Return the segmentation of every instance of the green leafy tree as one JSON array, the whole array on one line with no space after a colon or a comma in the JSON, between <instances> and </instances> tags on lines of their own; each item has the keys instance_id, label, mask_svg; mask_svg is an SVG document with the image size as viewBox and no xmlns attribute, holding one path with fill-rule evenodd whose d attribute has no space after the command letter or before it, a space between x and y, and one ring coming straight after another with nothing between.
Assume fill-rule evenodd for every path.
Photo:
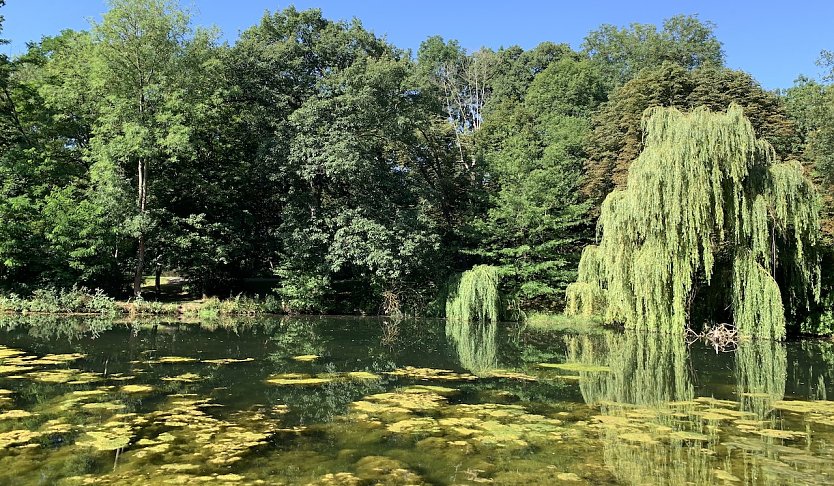
<instances>
[{"instance_id":1,"label":"green leafy tree","mask_svg":"<svg viewBox=\"0 0 834 486\"><path fill-rule=\"evenodd\" d=\"M186 57L190 31L188 16L176 4L166 0L112 0L102 22L93 26L91 83L102 94L91 145L91 156L98 164L113 164L135 181L136 205L130 228L137 241L133 291L136 296L140 295L145 270L148 236L159 223L154 215L151 181L159 166L176 159L189 149L189 128L183 119L188 100L183 81L183 61Z\"/></svg>"},{"instance_id":2,"label":"green leafy tree","mask_svg":"<svg viewBox=\"0 0 834 486\"><path fill-rule=\"evenodd\" d=\"M688 324L690 305L699 293L716 295L732 308L733 319L741 335L781 340L787 331L783 295L792 307L805 301L810 291L819 300L819 266L815 252L818 235L817 193L798 162L779 163L772 145L757 136L739 106L733 103L726 113L713 113L702 107L686 114L672 108L652 108L644 122L645 148L629 169L627 188L612 192L603 203L599 223L602 236L599 246L589 246L582 255L577 282L567 288L568 314L603 313L608 321L623 322L627 327L680 334Z\"/></svg>"},{"instance_id":3,"label":"green leafy tree","mask_svg":"<svg viewBox=\"0 0 834 486\"><path fill-rule=\"evenodd\" d=\"M86 81L89 70L89 37L84 33L66 31L59 35L31 45L28 52L14 61L5 94L16 135L0 159L0 170L4 173L0 211L6 223L0 231L0 253L4 262L0 277L6 287L22 291L44 286L69 287L78 284L118 291L121 283L122 269L118 262L118 253L126 249L119 239L120 221L110 216L119 214L104 206L107 198L114 194L104 184L120 184L116 174L105 183L105 173L90 164L85 155L89 147L95 92ZM126 200L111 201L112 208L124 207Z\"/></svg>"},{"instance_id":4,"label":"green leafy tree","mask_svg":"<svg viewBox=\"0 0 834 486\"><path fill-rule=\"evenodd\" d=\"M359 23L329 22L317 10L300 12L292 8L265 16L260 25L245 32L231 54L231 62L247 69L249 79L241 79L234 92L249 95L240 101L252 115L247 119L255 133L263 134L260 147L252 147L261 166L269 169L268 177L281 188L270 201L280 216L273 226L277 242L275 270L282 279L280 289L289 310L334 310L332 295L343 292L355 298L342 299L343 311L377 310L383 290L405 295L432 286L420 281L430 276L440 244L435 217L437 205L420 197L431 193L421 174L432 166L411 164L414 155L431 151L427 144L435 141L434 129L427 117L422 132L415 129L415 120L420 120L423 107L412 78L412 66L406 55L365 30ZM299 288L310 294L310 302L300 301ZM287 72L287 77L275 78L274 72ZM442 165L445 159L430 162Z\"/></svg>"},{"instance_id":5,"label":"green leafy tree","mask_svg":"<svg viewBox=\"0 0 834 486\"><path fill-rule=\"evenodd\" d=\"M817 64L831 68L831 74L826 75L822 83L801 76L792 88L787 90L785 98L787 108L792 118L798 126L798 130L802 137L801 152L804 160L812 168L815 180L823 192L823 230L829 239L834 235L834 89L830 83L834 78L834 62L830 61L831 54L824 51Z\"/></svg>"},{"instance_id":6,"label":"green leafy tree","mask_svg":"<svg viewBox=\"0 0 834 486\"><path fill-rule=\"evenodd\" d=\"M605 97L602 80L593 63L577 56L565 57L552 63L532 80L523 99L511 112L505 109L491 112L478 139L483 148L489 176L490 207L487 212L472 225L478 245L472 252L485 261L498 265L503 275L502 284L512 304L526 310L560 308L565 286L574 279L580 249L590 236L587 206L580 191L585 140L589 131L589 115Z\"/></svg>"},{"instance_id":7,"label":"green leafy tree","mask_svg":"<svg viewBox=\"0 0 834 486\"><path fill-rule=\"evenodd\" d=\"M628 28L619 28L613 25L607 24L592 32L584 39L583 48L601 68L612 86L620 86L636 76L644 69L654 68L665 62L671 62L687 70L692 70L705 65L719 66L723 64L723 55L721 44L714 35L714 23L701 21L695 16L678 15L665 20L659 32L655 25L634 23Z\"/></svg>"},{"instance_id":8,"label":"green leafy tree","mask_svg":"<svg viewBox=\"0 0 834 486\"><path fill-rule=\"evenodd\" d=\"M834 264L834 87L831 83L834 79L834 65L831 52L823 51L818 61L819 65L828 71L819 82L803 76L799 77L792 88L786 91L784 100L791 118L796 122L801 139L801 156L821 193L821 226L825 244L822 261L822 301L809 312L803 323L803 332L814 334L831 334L834 320L832 305L834 301L834 279L832 279Z\"/></svg>"},{"instance_id":9,"label":"green leafy tree","mask_svg":"<svg viewBox=\"0 0 834 486\"><path fill-rule=\"evenodd\" d=\"M746 73L713 66L706 66L691 71L674 63L667 62L655 69L644 71L638 76L613 92L592 119L592 134L588 142L588 156L585 190L595 201L600 201L613 189L623 187L631 163L643 149L644 134L641 121L644 111L653 107L675 107L687 111L703 106L715 111L723 111L732 103L740 104L758 135L772 144L779 156L786 158L793 156L797 150L798 136L794 122L788 118L783 102L776 94L765 91Z\"/></svg>"}]
</instances>

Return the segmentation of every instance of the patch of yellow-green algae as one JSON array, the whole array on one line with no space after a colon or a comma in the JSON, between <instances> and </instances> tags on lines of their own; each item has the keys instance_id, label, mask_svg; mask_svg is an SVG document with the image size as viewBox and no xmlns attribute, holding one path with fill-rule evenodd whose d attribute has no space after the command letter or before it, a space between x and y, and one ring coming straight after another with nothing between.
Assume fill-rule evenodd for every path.
<instances>
[{"instance_id":1,"label":"patch of yellow-green algae","mask_svg":"<svg viewBox=\"0 0 834 486\"><path fill-rule=\"evenodd\" d=\"M520 372L508 370L499 369L495 369L489 371L484 374L484 377L496 378L500 378L514 380L532 382L539 381L538 377L527 374Z\"/></svg>"},{"instance_id":2,"label":"patch of yellow-green algae","mask_svg":"<svg viewBox=\"0 0 834 486\"><path fill-rule=\"evenodd\" d=\"M198 382L202 380L202 376L198 374L192 373L189 372L174 376L161 377L160 380L168 382L172 382L193 383Z\"/></svg>"},{"instance_id":3,"label":"patch of yellow-green algae","mask_svg":"<svg viewBox=\"0 0 834 486\"><path fill-rule=\"evenodd\" d=\"M174 364L193 363L199 361L195 358L190 357L172 356L163 356L147 362L157 364Z\"/></svg>"},{"instance_id":4,"label":"patch of yellow-green algae","mask_svg":"<svg viewBox=\"0 0 834 486\"><path fill-rule=\"evenodd\" d=\"M443 437L446 443L461 447L462 442L473 446L526 447L533 443L543 444L550 440L561 439L562 422L557 419L529 413L521 405L485 404L468 404L448 405L446 397L438 393L430 387L409 387L392 392L371 395L350 405L356 418L370 422L374 421L391 433ZM446 395L454 390L442 390Z\"/></svg>"},{"instance_id":5,"label":"patch of yellow-green algae","mask_svg":"<svg viewBox=\"0 0 834 486\"><path fill-rule=\"evenodd\" d=\"M0 413L0 420L15 419L27 418L33 416L33 413L23 410L10 410Z\"/></svg>"},{"instance_id":6,"label":"patch of yellow-green algae","mask_svg":"<svg viewBox=\"0 0 834 486\"><path fill-rule=\"evenodd\" d=\"M451 370L427 368L422 368L408 366L388 372L386 374L397 377L403 377L427 381L431 380L444 381L473 381L478 379L477 376L467 373L458 373Z\"/></svg>"},{"instance_id":7,"label":"patch of yellow-green algae","mask_svg":"<svg viewBox=\"0 0 834 486\"><path fill-rule=\"evenodd\" d=\"M574 372L597 373L602 373L611 371L609 367L605 366L575 362L570 362L566 363L539 363L537 366L541 368L548 368Z\"/></svg>"},{"instance_id":8,"label":"patch of yellow-green algae","mask_svg":"<svg viewBox=\"0 0 834 486\"><path fill-rule=\"evenodd\" d=\"M76 361L85 357L85 354L75 353L70 353L66 354L48 354L36 359L26 360L26 365L59 365Z\"/></svg>"},{"instance_id":9,"label":"patch of yellow-green algae","mask_svg":"<svg viewBox=\"0 0 834 486\"><path fill-rule=\"evenodd\" d=\"M67 484L187 484L203 483L218 484L242 483L249 484L268 484L264 479L249 479L245 470L236 470L237 464L254 451L268 444L270 439L280 428L280 424L260 411L243 411L233 413L222 419L208 413L218 407L211 400L190 396L176 396L165 402L159 409L144 415L130 414L113 415L106 423L88 428L75 442L75 447L104 453L108 451L116 451L117 467L106 473L80 475L69 479Z\"/></svg>"},{"instance_id":10,"label":"patch of yellow-green algae","mask_svg":"<svg viewBox=\"0 0 834 486\"><path fill-rule=\"evenodd\" d=\"M255 361L255 359L250 357L251 358L229 358L209 359L201 360L202 363L216 365L224 365L242 363L246 363Z\"/></svg>"},{"instance_id":11,"label":"patch of yellow-green algae","mask_svg":"<svg viewBox=\"0 0 834 486\"><path fill-rule=\"evenodd\" d=\"M318 377L310 375L298 373L285 373L283 374L275 375L267 379L266 382L273 385L297 385L301 386L320 385L334 381L335 377Z\"/></svg>"},{"instance_id":12,"label":"patch of yellow-green algae","mask_svg":"<svg viewBox=\"0 0 834 486\"><path fill-rule=\"evenodd\" d=\"M328 383L346 381L375 381L382 378L378 375L365 371L354 371L343 373L323 373L315 375L300 373L284 373L271 376L265 382L272 385L281 385L288 386L292 385L303 386L309 386L322 385Z\"/></svg>"},{"instance_id":13,"label":"patch of yellow-green algae","mask_svg":"<svg viewBox=\"0 0 834 486\"><path fill-rule=\"evenodd\" d=\"M381 378L379 375L369 372L365 371L352 371L345 374L346 377L355 380L367 380L371 381L378 380Z\"/></svg>"},{"instance_id":14,"label":"patch of yellow-green algae","mask_svg":"<svg viewBox=\"0 0 834 486\"><path fill-rule=\"evenodd\" d=\"M25 376L29 379L36 381L47 383L78 385L87 384L102 381L103 379L100 375L93 373L69 368L71 369L61 369L38 371L28 372Z\"/></svg>"},{"instance_id":15,"label":"patch of yellow-green algae","mask_svg":"<svg viewBox=\"0 0 834 486\"><path fill-rule=\"evenodd\" d=\"M126 424L116 422L111 423L106 423L97 430L92 429L87 431L75 441L76 446L83 447L90 447L99 451L113 451L127 447L133 435L132 429Z\"/></svg>"},{"instance_id":16,"label":"patch of yellow-green algae","mask_svg":"<svg viewBox=\"0 0 834 486\"><path fill-rule=\"evenodd\" d=\"M149 385L132 384L128 385L121 386L119 390L124 393L147 393L153 391L154 387Z\"/></svg>"},{"instance_id":17,"label":"patch of yellow-green algae","mask_svg":"<svg viewBox=\"0 0 834 486\"><path fill-rule=\"evenodd\" d=\"M23 351L7 347L4 345L0 345L0 359L4 359L27 354Z\"/></svg>"}]
</instances>

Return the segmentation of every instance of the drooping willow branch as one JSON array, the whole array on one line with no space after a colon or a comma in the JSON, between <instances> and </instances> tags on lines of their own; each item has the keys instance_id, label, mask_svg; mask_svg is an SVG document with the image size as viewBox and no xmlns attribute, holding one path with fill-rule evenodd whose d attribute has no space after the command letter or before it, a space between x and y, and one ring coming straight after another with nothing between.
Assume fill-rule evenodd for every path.
<instances>
[{"instance_id":1,"label":"drooping willow branch","mask_svg":"<svg viewBox=\"0 0 834 486\"><path fill-rule=\"evenodd\" d=\"M778 163L774 150L765 140L758 139L739 105L732 104L726 113L713 113L702 107L686 114L672 108L651 108L644 116L645 149L630 167L626 190L612 192L603 203L598 224L602 236L599 244L583 251L577 282L567 287L567 314L600 314L627 327L667 332L683 332L687 323L688 306L696 279L712 280L718 253L729 251L733 277L726 290L732 293L733 318L741 335L782 340L785 334L785 315L782 294L798 301L807 296L809 288L817 299L819 294L819 265L814 250L818 229L818 196L797 162ZM785 288L780 288L774 277L781 266Z\"/></svg>"},{"instance_id":2,"label":"drooping willow branch","mask_svg":"<svg viewBox=\"0 0 834 486\"><path fill-rule=\"evenodd\" d=\"M467 322L475 320L497 322L500 316L499 274L497 267L486 265L476 265L472 269L462 273L457 281L452 284L450 293L446 303L446 317L450 320Z\"/></svg>"}]
</instances>

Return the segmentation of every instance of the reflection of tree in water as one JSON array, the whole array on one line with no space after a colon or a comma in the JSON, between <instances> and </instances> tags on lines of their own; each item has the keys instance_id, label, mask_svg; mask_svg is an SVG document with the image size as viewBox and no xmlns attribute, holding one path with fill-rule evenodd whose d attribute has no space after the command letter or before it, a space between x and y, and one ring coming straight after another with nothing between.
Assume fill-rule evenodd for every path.
<instances>
[{"instance_id":1,"label":"reflection of tree in water","mask_svg":"<svg viewBox=\"0 0 834 486\"><path fill-rule=\"evenodd\" d=\"M462 367L477 375L482 375L497 368L497 324L489 321L478 321L472 322L457 320L447 320L446 325L446 335L453 342Z\"/></svg>"},{"instance_id":2,"label":"reflection of tree in water","mask_svg":"<svg viewBox=\"0 0 834 486\"><path fill-rule=\"evenodd\" d=\"M788 382L792 388L791 392L822 400L829 400L834 399L830 391L834 388L834 342L818 340L808 340L793 344L789 350L790 354L791 372Z\"/></svg>"},{"instance_id":3,"label":"reflection of tree in water","mask_svg":"<svg viewBox=\"0 0 834 486\"><path fill-rule=\"evenodd\" d=\"M601 337L574 336L566 339L569 361L609 370L605 372L580 372L580 388L587 403L599 407L600 414L592 419L590 427L598 429L606 465L619 481L628 484L730 484L784 484L793 480L815 482L831 471L829 466L823 466L828 455L824 438L810 439L818 433L811 426L786 421L774 408L774 403L784 398L788 363L785 344L768 341L749 341L741 343L735 355L735 387L737 401L716 400L710 397L695 397L686 344L682 339L666 335L625 333ZM819 357L808 360L819 363Z\"/></svg>"},{"instance_id":4,"label":"reflection of tree in water","mask_svg":"<svg viewBox=\"0 0 834 486\"><path fill-rule=\"evenodd\" d=\"M608 366L609 372L580 372L580 388L587 404L606 402L641 405L654 405L670 401L690 400L694 393L689 373L688 354L683 336L630 332L614 333L601 336L566 336L568 361L589 365Z\"/></svg>"},{"instance_id":5,"label":"reflection of tree in water","mask_svg":"<svg viewBox=\"0 0 834 486\"><path fill-rule=\"evenodd\" d=\"M325 346L317 332L314 320L305 318L284 318L271 320L269 338L273 346L274 351L268 356L271 361L281 362L296 355L318 355L323 353Z\"/></svg>"},{"instance_id":6,"label":"reflection of tree in water","mask_svg":"<svg viewBox=\"0 0 834 486\"><path fill-rule=\"evenodd\" d=\"M787 355L785 345L779 342L763 340L742 341L735 353L735 370L737 397L743 411L753 412L760 419L769 415L772 410L773 402L784 399L787 371Z\"/></svg>"},{"instance_id":7,"label":"reflection of tree in water","mask_svg":"<svg viewBox=\"0 0 834 486\"><path fill-rule=\"evenodd\" d=\"M608 367L606 372L580 372L580 389L587 404L600 406L600 435L605 463L619 481L629 484L702 484L710 482L710 457L701 450L714 440L704 433L705 440L692 444L680 438L668 439L673 431L694 430L701 434L700 426L690 417L683 415L687 405L673 406L669 403L693 403L694 391L690 374L688 350L683 336L628 331L600 336L571 336L566 338L568 361L596 367Z\"/></svg>"},{"instance_id":8,"label":"reflection of tree in water","mask_svg":"<svg viewBox=\"0 0 834 486\"><path fill-rule=\"evenodd\" d=\"M96 337L100 334L112 328L114 322L112 318L94 316L60 316L38 315L0 315L0 329L9 332L18 329L26 329L27 333L33 338L41 340L58 340L75 341L87 337Z\"/></svg>"}]
</instances>

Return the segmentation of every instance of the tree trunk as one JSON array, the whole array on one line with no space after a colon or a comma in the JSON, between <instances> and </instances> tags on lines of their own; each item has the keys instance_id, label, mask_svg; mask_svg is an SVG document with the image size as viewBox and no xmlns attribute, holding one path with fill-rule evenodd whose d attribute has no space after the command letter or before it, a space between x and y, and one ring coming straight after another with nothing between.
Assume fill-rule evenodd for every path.
<instances>
[{"instance_id":1,"label":"tree trunk","mask_svg":"<svg viewBox=\"0 0 834 486\"><path fill-rule=\"evenodd\" d=\"M157 299L161 293L161 277L162 269L161 265L157 265L155 272L155 288L157 295Z\"/></svg>"},{"instance_id":2,"label":"tree trunk","mask_svg":"<svg viewBox=\"0 0 834 486\"><path fill-rule=\"evenodd\" d=\"M141 297L141 289L143 281L143 274L145 254L145 238L144 234L140 232L138 239L137 264L136 266L134 282L134 297L138 298Z\"/></svg>"},{"instance_id":3,"label":"tree trunk","mask_svg":"<svg viewBox=\"0 0 834 486\"><path fill-rule=\"evenodd\" d=\"M143 280L144 266L146 249L145 247L144 218L146 209L147 191L147 172L148 170L147 163L141 158L138 163L138 207L141 220L138 239L137 261L134 279L134 297L137 298L141 297L141 288Z\"/></svg>"}]
</instances>

